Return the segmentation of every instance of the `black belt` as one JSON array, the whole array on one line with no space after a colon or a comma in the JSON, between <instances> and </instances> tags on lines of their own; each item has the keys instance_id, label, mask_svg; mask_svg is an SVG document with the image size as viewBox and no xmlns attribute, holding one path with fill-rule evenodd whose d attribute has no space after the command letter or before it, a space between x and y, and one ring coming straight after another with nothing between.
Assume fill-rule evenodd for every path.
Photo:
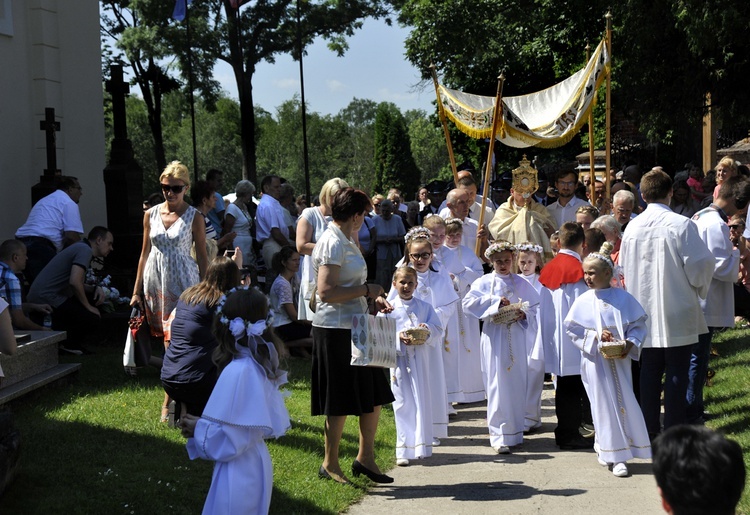
<instances>
[{"instance_id":1,"label":"black belt","mask_svg":"<svg viewBox=\"0 0 750 515\"><path fill-rule=\"evenodd\" d=\"M25 243L39 243L50 247L57 251L57 249L53 242L47 238L35 236L24 236L22 237L17 237L18 240Z\"/></svg>"}]
</instances>

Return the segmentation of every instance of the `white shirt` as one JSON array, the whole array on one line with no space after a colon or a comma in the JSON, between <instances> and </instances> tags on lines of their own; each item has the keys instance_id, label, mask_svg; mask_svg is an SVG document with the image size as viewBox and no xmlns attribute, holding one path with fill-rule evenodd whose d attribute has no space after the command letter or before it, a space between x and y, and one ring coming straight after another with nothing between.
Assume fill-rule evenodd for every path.
<instances>
[{"instance_id":1,"label":"white shirt","mask_svg":"<svg viewBox=\"0 0 750 515\"><path fill-rule=\"evenodd\" d=\"M590 205L588 202L577 197L573 196L565 206L561 206L558 201L551 204L546 207L551 216L556 220L558 229L563 223L570 222L575 222L576 217L575 215L578 208L585 205Z\"/></svg>"},{"instance_id":2,"label":"white shirt","mask_svg":"<svg viewBox=\"0 0 750 515\"><path fill-rule=\"evenodd\" d=\"M715 260L713 275L706 298L700 301L708 327L734 327L734 283L737 279L739 271L740 255L739 250L734 247L729 238L729 229L716 209L709 207L697 212L692 220L698 229L700 236L714 256Z\"/></svg>"},{"instance_id":3,"label":"white shirt","mask_svg":"<svg viewBox=\"0 0 750 515\"><path fill-rule=\"evenodd\" d=\"M72 232L83 233L83 228L78 206L64 190L57 190L40 200L32 207L25 224L16 231L16 238L33 236L45 238L51 241L59 252L63 247L64 232L68 231Z\"/></svg>"},{"instance_id":4,"label":"white shirt","mask_svg":"<svg viewBox=\"0 0 750 515\"><path fill-rule=\"evenodd\" d=\"M715 259L701 238L695 224L685 217L672 212L665 204L650 203L644 211L629 223L623 236L619 257L628 291L639 301L648 315L648 332L642 348L672 348L696 343L699 335L708 331L699 300L706 297L715 266Z\"/></svg>"},{"instance_id":5,"label":"white shirt","mask_svg":"<svg viewBox=\"0 0 750 515\"><path fill-rule=\"evenodd\" d=\"M289 231L284 214L284 209L278 201L270 195L264 194L261 198L256 214L256 235L259 242L262 243L267 239L271 237L271 229L278 228L285 237L289 238Z\"/></svg>"},{"instance_id":6,"label":"white shirt","mask_svg":"<svg viewBox=\"0 0 750 515\"><path fill-rule=\"evenodd\" d=\"M356 286L365 284L367 275L367 267L364 259L359 249L353 240L344 235L339 227L331 223L315 246L312 255L313 266L316 276L320 267L324 265L332 265L340 267L338 285L346 287ZM352 316L367 313L367 303L365 297L357 297L347 301L336 303L323 303L316 292L317 302L317 308L313 318L313 325L317 327L351 329Z\"/></svg>"}]
</instances>

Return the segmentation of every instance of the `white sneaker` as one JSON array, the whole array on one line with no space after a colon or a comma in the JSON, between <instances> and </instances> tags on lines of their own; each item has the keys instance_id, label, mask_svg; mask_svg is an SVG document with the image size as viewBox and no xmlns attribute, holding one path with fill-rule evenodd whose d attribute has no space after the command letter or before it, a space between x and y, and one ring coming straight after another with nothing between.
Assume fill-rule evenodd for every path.
<instances>
[{"instance_id":1,"label":"white sneaker","mask_svg":"<svg viewBox=\"0 0 750 515\"><path fill-rule=\"evenodd\" d=\"M441 442L439 438L435 437L434 436L432 443L433 447L436 447L441 445Z\"/></svg>"},{"instance_id":2,"label":"white sneaker","mask_svg":"<svg viewBox=\"0 0 750 515\"><path fill-rule=\"evenodd\" d=\"M497 454L510 454L511 452L509 447L507 446L502 445L494 447L493 448Z\"/></svg>"},{"instance_id":3,"label":"white sneaker","mask_svg":"<svg viewBox=\"0 0 750 515\"><path fill-rule=\"evenodd\" d=\"M599 456L597 456L597 460L600 465L605 467L609 465L609 463L604 460Z\"/></svg>"},{"instance_id":4,"label":"white sneaker","mask_svg":"<svg viewBox=\"0 0 750 515\"><path fill-rule=\"evenodd\" d=\"M627 477L628 475L628 470L626 464L627 463L618 463L613 466L612 471L613 475L617 477Z\"/></svg>"},{"instance_id":5,"label":"white sneaker","mask_svg":"<svg viewBox=\"0 0 750 515\"><path fill-rule=\"evenodd\" d=\"M408 466L409 464L409 460L404 458L397 458L396 462L397 466Z\"/></svg>"}]
</instances>

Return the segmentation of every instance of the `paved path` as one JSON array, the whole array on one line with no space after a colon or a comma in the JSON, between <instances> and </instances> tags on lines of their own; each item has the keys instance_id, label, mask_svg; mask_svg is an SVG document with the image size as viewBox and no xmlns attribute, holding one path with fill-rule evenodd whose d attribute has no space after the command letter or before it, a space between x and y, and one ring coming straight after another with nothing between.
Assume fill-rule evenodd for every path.
<instances>
[{"instance_id":1,"label":"paved path","mask_svg":"<svg viewBox=\"0 0 750 515\"><path fill-rule=\"evenodd\" d=\"M561 451L555 446L553 431L555 424L553 393L547 383L543 396L543 426L540 432L526 437L522 448L510 455L496 455L490 446L486 425L486 406L482 403L459 406L458 417L451 419L448 436L429 459L413 461L408 467L397 467L389 472L395 479L394 484L373 487L363 501L351 507L347 513L355 515L392 514L408 515L417 514L470 513L474 515L488 513L526 514L539 513L559 515L570 514L609 514L628 513L642 515L663 513L652 472L650 460L635 460L629 463L630 478L616 478L606 468L598 465L594 451Z\"/></svg>"}]
</instances>

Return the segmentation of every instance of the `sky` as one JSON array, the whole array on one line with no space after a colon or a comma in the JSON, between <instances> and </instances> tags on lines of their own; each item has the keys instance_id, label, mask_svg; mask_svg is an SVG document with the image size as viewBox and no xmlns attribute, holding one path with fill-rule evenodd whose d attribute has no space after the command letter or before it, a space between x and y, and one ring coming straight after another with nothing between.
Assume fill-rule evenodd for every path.
<instances>
[{"instance_id":1,"label":"sky","mask_svg":"<svg viewBox=\"0 0 750 515\"><path fill-rule=\"evenodd\" d=\"M404 112L410 109L422 109L431 113L434 109L435 92L431 83L420 86L420 72L404 57L404 41L410 30L400 27L395 23L390 27L382 20L367 19L360 30L349 39L349 49L341 58L327 48L325 41L319 38L308 49L308 55L303 58L306 102L310 111L322 114L336 114L350 103L354 98L393 102ZM253 103L274 114L278 106L300 94L299 64L287 55L278 55L275 64L264 62L259 64L253 78ZM231 68L223 62L214 68L214 77L231 97L237 99L237 90Z\"/></svg>"}]
</instances>

